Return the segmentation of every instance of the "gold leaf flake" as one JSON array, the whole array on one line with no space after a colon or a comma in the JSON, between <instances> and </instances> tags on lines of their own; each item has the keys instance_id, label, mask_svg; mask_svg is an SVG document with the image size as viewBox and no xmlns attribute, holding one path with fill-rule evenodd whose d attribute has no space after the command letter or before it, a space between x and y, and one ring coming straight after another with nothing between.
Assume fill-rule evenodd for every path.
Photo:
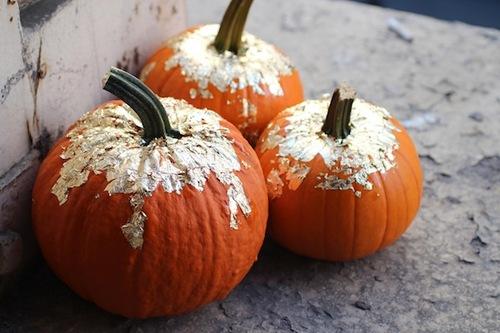
<instances>
[{"instance_id":1,"label":"gold leaf flake","mask_svg":"<svg viewBox=\"0 0 500 333\"><path fill-rule=\"evenodd\" d=\"M251 103L246 98L242 98L241 103L242 106L241 113L242 116L245 120L238 126L240 130L243 130L247 128L252 124L255 124L257 121L257 107Z\"/></svg>"},{"instance_id":2,"label":"gold leaf flake","mask_svg":"<svg viewBox=\"0 0 500 333\"><path fill-rule=\"evenodd\" d=\"M190 98L192 99L195 99L197 96L197 90L195 88L191 88L189 94L190 94Z\"/></svg>"},{"instance_id":3,"label":"gold leaf flake","mask_svg":"<svg viewBox=\"0 0 500 333\"><path fill-rule=\"evenodd\" d=\"M266 181L268 192L271 198L272 199L276 198L282 195L283 188L284 184L280 176L280 172L276 169L272 169L269 173L266 179Z\"/></svg>"},{"instance_id":4,"label":"gold leaf flake","mask_svg":"<svg viewBox=\"0 0 500 333\"><path fill-rule=\"evenodd\" d=\"M142 247L143 243L144 224L147 219L146 214L142 210L144 203L144 196L138 193L135 194L130 197L130 203L133 209L133 213L127 224L123 225L121 228L122 232L132 248L137 249Z\"/></svg>"},{"instance_id":5,"label":"gold leaf flake","mask_svg":"<svg viewBox=\"0 0 500 333\"><path fill-rule=\"evenodd\" d=\"M279 134L280 130L280 126L279 125L270 123L268 126L269 130L265 139L261 144L261 150L260 148L261 153L263 153L268 150L270 150L276 148L283 139L283 137Z\"/></svg>"},{"instance_id":6,"label":"gold leaf flake","mask_svg":"<svg viewBox=\"0 0 500 333\"><path fill-rule=\"evenodd\" d=\"M213 42L218 31L220 25L207 25L192 31L186 32L168 41L166 45L174 51L173 55L165 64L165 70L169 70L175 67L179 66L187 82L197 82L199 94L205 98L211 98L208 89L210 83L222 92L228 91L232 92L249 87L257 94L264 94L263 86L266 86L272 95L280 96L284 94L280 81L280 76L291 75L294 68L288 58L281 53L273 46L248 33L243 33L241 52L236 55L228 51L221 54L213 46Z\"/></svg>"},{"instance_id":7,"label":"gold leaf flake","mask_svg":"<svg viewBox=\"0 0 500 333\"><path fill-rule=\"evenodd\" d=\"M239 209L245 216L249 216L251 209L241 181L235 172L241 169L240 161L234 149L232 140L227 137L229 130L220 126L221 117L214 112L196 109L185 102L169 98L161 99L169 116L172 126L180 131L183 137L179 139L169 137L154 140L145 146L141 139L142 127L136 114L126 105L107 105L84 115L67 134L71 142L60 157L65 160L58 179L52 188L52 192L58 199L61 206L66 202L71 188L82 186L87 182L90 172L105 174L107 182L106 190L110 195L118 193L131 194L131 205L134 211L132 216L123 227L122 231L133 248L141 248L144 224L148 217L142 212L144 198L151 195L160 185L166 192L180 194L185 186L191 186L199 191L203 191L209 175L213 173L221 183L227 186L228 206L230 217L229 226L235 230L238 225L237 213Z\"/></svg>"},{"instance_id":8,"label":"gold leaf flake","mask_svg":"<svg viewBox=\"0 0 500 333\"><path fill-rule=\"evenodd\" d=\"M288 109L284 134L280 135L280 127L272 124L261 146L261 153L279 147L278 156L298 162L310 162L319 154L331 172L318 177L320 181L315 187L327 190L352 190L357 196L361 195L361 191L355 191L354 184L360 185L366 190L373 190L373 185L369 180L369 175L375 172L385 172L395 166L394 151L400 147L393 132L397 130L391 122L389 113L384 109L360 99L354 101L351 116L351 134L343 140L337 140L323 133L321 129L326 116L329 104L329 98L325 98L318 100L310 100ZM295 182L297 178L288 176L289 174L298 175L303 179L309 171L303 169L297 174L297 165L288 161L284 164L280 162L281 174L287 173L286 180ZM338 177L341 173L346 177ZM297 187L296 182L293 187Z\"/></svg>"}]
</instances>

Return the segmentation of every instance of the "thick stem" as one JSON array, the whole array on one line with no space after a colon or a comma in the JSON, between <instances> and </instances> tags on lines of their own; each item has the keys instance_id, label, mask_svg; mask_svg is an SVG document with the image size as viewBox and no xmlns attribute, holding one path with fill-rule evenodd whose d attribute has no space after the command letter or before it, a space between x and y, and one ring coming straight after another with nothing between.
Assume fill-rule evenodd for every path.
<instances>
[{"instance_id":1,"label":"thick stem","mask_svg":"<svg viewBox=\"0 0 500 333\"><path fill-rule=\"evenodd\" d=\"M226 51L229 51L235 54L238 54L241 44L242 36L248 15L253 0L232 0L228 7L221 22L219 30L214 42L214 45L218 52L222 53Z\"/></svg>"},{"instance_id":2,"label":"thick stem","mask_svg":"<svg viewBox=\"0 0 500 333\"><path fill-rule=\"evenodd\" d=\"M166 112L161 102L158 98L156 94L140 80L134 76L122 70L116 68L111 69L116 73L121 76L128 81L132 82L135 86L140 87L141 91L148 95L150 99L155 105L155 111L158 111L162 119L164 125L165 131L167 135L172 137L179 138L181 137L180 133L172 128L170 123Z\"/></svg>"},{"instance_id":3,"label":"thick stem","mask_svg":"<svg viewBox=\"0 0 500 333\"><path fill-rule=\"evenodd\" d=\"M241 6L236 18L231 38L231 42L229 50L230 51L235 54L239 54L238 53L241 48L243 34L249 12L251 6L254 0L245 0Z\"/></svg>"},{"instance_id":4,"label":"thick stem","mask_svg":"<svg viewBox=\"0 0 500 333\"><path fill-rule=\"evenodd\" d=\"M131 107L138 115L143 126L143 140L147 143L156 138L164 138L168 136L179 138L181 137L180 133L171 127L166 111L158 98L145 84L130 74L113 66L105 79L103 89L113 94L121 99Z\"/></svg>"},{"instance_id":5,"label":"thick stem","mask_svg":"<svg viewBox=\"0 0 500 333\"><path fill-rule=\"evenodd\" d=\"M353 103L356 97L356 93L354 89L347 85L342 85L334 91L331 102L329 106L327 116L323 125L322 130L325 134L330 135L336 139L345 139L351 132L350 123L351 112Z\"/></svg>"},{"instance_id":6,"label":"thick stem","mask_svg":"<svg viewBox=\"0 0 500 333\"><path fill-rule=\"evenodd\" d=\"M224 14L222 21L221 21L218 33L214 41L214 46L218 52L222 53L226 50L228 50L231 39L232 30L232 26L234 23L237 12L240 5L243 0L231 0L231 1Z\"/></svg>"}]
</instances>

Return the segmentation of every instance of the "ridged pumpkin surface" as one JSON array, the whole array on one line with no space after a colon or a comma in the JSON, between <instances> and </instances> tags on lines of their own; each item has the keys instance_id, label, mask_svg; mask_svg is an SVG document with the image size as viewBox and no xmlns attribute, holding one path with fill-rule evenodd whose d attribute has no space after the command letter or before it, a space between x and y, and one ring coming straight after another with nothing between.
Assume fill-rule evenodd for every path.
<instances>
[{"instance_id":1,"label":"ridged pumpkin surface","mask_svg":"<svg viewBox=\"0 0 500 333\"><path fill-rule=\"evenodd\" d=\"M129 108L119 102L110 102L84 116L52 149L40 167L33 193L33 225L45 259L58 276L82 297L113 313L140 318L184 313L215 300L223 298L240 282L256 259L264 237L268 211L266 191L260 166L255 153L236 128L211 111L197 110L183 103L169 99L162 99L172 123L186 136L178 140L191 140L195 135L189 132L196 128L203 132L207 121L220 130L224 138L216 140L228 140L241 167L233 166L232 174L226 166L221 167L225 173L216 175L211 169L198 170L206 176L201 176L190 168L175 170L166 167L179 164L165 162L165 158L180 161L184 157L183 166L192 164L180 149L174 148L167 153L157 153L173 142L155 141L150 153L146 154L139 144L141 128L137 118ZM113 146L120 146L126 140L130 140L136 149L144 154L137 167L121 168L127 165L127 152L115 154L105 172L94 170L103 155L112 154ZM136 176L152 182L144 181L144 189L159 181L152 191L140 196L143 200L141 208L133 200L134 193L116 193L116 187L130 188ZM87 172L89 177L81 184L61 176L65 171L71 174L74 161L78 165L86 165L84 170L73 170L78 177ZM84 145L92 135L101 135L102 139L92 141L96 146L86 153ZM173 178L185 182L175 190L165 190L165 184L174 184ZM223 156L206 163L212 165L226 163L231 157ZM69 147L77 141L83 144L74 157ZM97 142L110 140L110 144L100 152L95 152L101 145ZM143 222L143 234L131 221L137 217L137 223ZM220 177L232 176L231 185L221 182ZM128 180L117 184L106 178L120 179L120 175ZM245 212L238 206L241 201L249 204ZM193 151L201 148L195 144L187 144ZM210 143L208 151L218 143ZM61 181L68 191L61 190ZM128 223L131 227L131 231L123 226ZM191 116L181 118L187 111ZM197 178L201 182L191 185ZM235 193L246 197L236 197Z\"/></svg>"},{"instance_id":2,"label":"ridged pumpkin surface","mask_svg":"<svg viewBox=\"0 0 500 333\"><path fill-rule=\"evenodd\" d=\"M422 193L423 176L417 152L406 130L384 110L361 100L356 100L351 122L353 132L343 141L332 138L322 132L322 126L327 114L328 99L317 101L308 101L280 113L265 130L256 147L266 179L270 200L270 233L278 243L296 253L323 260L342 261L360 258L371 254L391 244L400 237L410 224L418 210Z\"/></svg>"},{"instance_id":3,"label":"ridged pumpkin surface","mask_svg":"<svg viewBox=\"0 0 500 333\"><path fill-rule=\"evenodd\" d=\"M207 25L192 28L171 39L149 59L142 71L141 78L155 93L161 96L168 96L186 100L195 107L214 110L227 120L235 125L253 145L267 124L278 112L303 101L303 90L298 71L291 63L289 59L273 46L268 44L248 33L243 34L242 49L237 55L227 51L221 54L212 45L220 25Z\"/></svg>"}]
</instances>

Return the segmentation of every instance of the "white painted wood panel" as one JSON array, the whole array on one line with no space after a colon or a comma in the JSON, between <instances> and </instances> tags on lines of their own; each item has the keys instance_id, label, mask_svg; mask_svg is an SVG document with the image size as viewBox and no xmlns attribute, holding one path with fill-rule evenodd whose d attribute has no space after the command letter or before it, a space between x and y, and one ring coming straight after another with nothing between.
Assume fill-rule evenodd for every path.
<instances>
[{"instance_id":1,"label":"white painted wood panel","mask_svg":"<svg viewBox=\"0 0 500 333\"><path fill-rule=\"evenodd\" d=\"M19 19L19 10L16 4L8 4L9 0L0 0L0 131L2 138L0 141L0 175L2 175L26 154L30 151L31 145L29 137L28 124L31 120L33 105L28 78L26 74L26 67L22 55L22 38Z\"/></svg>"}]
</instances>

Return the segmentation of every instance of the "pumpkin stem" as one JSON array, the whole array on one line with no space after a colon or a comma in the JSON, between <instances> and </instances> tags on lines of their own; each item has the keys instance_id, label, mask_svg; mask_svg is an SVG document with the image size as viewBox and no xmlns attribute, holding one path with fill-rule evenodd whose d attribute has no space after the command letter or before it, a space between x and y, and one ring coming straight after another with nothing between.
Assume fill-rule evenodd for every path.
<instances>
[{"instance_id":1,"label":"pumpkin stem","mask_svg":"<svg viewBox=\"0 0 500 333\"><path fill-rule=\"evenodd\" d=\"M347 85L342 85L334 91L325 121L323 125L322 130L325 134L333 136L336 139L345 139L351 132L350 123L351 112L353 103L356 97L356 93L354 89Z\"/></svg>"},{"instance_id":2,"label":"pumpkin stem","mask_svg":"<svg viewBox=\"0 0 500 333\"><path fill-rule=\"evenodd\" d=\"M180 138L181 134L176 130L171 127L167 114L161 102L155 94L141 81L132 75L118 68L112 67L104 80L103 89L113 94L121 99L133 109L139 117L143 126L143 138L146 144L156 138L164 138L168 136L175 138Z\"/></svg>"},{"instance_id":3,"label":"pumpkin stem","mask_svg":"<svg viewBox=\"0 0 500 333\"><path fill-rule=\"evenodd\" d=\"M226 51L229 51L237 55L241 47L241 41L244 29L250 8L252 4L253 0L231 0L222 20L219 30L214 42L214 46L220 54Z\"/></svg>"}]
</instances>

